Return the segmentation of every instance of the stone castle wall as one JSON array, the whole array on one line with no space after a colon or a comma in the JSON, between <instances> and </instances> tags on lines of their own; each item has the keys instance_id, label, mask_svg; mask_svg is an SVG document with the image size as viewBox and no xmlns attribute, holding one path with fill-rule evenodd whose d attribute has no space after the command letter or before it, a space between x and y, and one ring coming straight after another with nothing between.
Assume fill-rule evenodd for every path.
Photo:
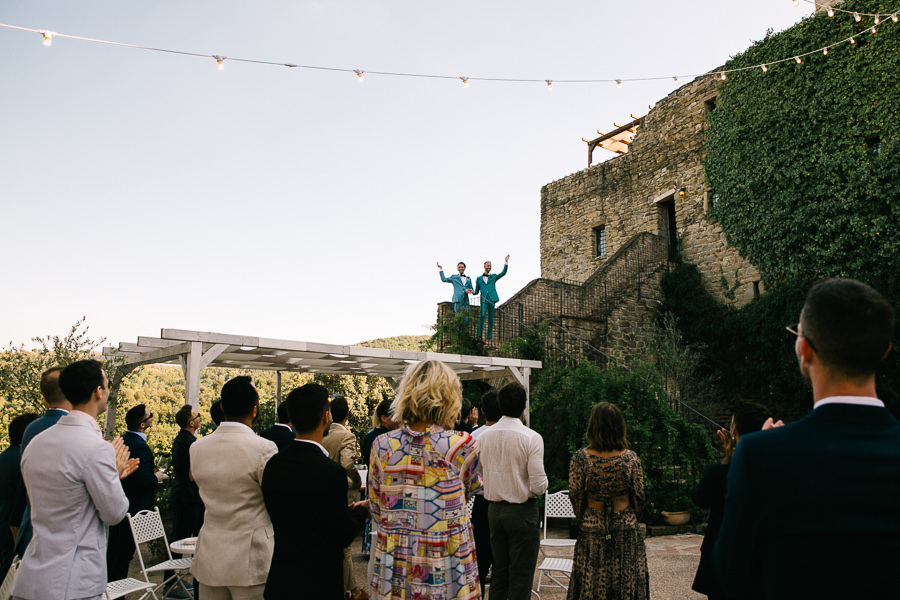
<instances>
[{"instance_id":1,"label":"stone castle wall","mask_svg":"<svg viewBox=\"0 0 900 600\"><path fill-rule=\"evenodd\" d=\"M683 86L658 103L643 120L627 153L544 186L541 192L541 265L543 278L584 281L629 239L641 231L665 236L667 230L667 203L674 203L675 225L682 260L696 264L702 273L709 291L723 303L746 304L759 290L760 274L728 244L720 227L707 213L711 195L700 160L704 156L703 135L717 91L717 80L713 77L703 77ZM595 230L598 226L606 229L606 255L595 256ZM595 152L607 152L599 147Z\"/></svg>"}]
</instances>

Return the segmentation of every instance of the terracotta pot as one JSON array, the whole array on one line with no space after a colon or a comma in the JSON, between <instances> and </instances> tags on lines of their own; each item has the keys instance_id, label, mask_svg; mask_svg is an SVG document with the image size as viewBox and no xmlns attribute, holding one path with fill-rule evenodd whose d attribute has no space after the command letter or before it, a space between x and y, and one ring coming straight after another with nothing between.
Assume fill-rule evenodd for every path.
<instances>
[{"instance_id":1,"label":"terracotta pot","mask_svg":"<svg viewBox=\"0 0 900 600\"><path fill-rule=\"evenodd\" d=\"M674 526L679 526L687 524L690 520L690 511L679 511L673 512L661 511L661 514L666 524Z\"/></svg>"}]
</instances>

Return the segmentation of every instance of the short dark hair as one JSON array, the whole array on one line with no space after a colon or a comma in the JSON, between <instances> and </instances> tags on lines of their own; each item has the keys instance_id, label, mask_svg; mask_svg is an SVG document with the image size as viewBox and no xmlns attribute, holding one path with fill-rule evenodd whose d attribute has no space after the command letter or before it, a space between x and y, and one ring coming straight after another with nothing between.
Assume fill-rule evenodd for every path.
<instances>
[{"instance_id":1,"label":"short dark hair","mask_svg":"<svg viewBox=\"0 0 900 600\"><path fill-rule=\"evenodd\" d=\"M627 429L623 413L616 405L608 402L599 402L592 408L588 427L585 438L589 448L601 452L608 451L627 450L628 446L626 433Z\"/></svg>"},{"instance_id":2,"label":"short dark hair","mask_svg":"<svg viewBox=\"0 0 900 600\"><path fill-rule=\"evenodd\" d=\"M376 416L379 422L379 427L381 417L390 417L391 413L391 407L393 400L387 399L379 403L376 409Z\"/></svg>"},{"instance_id":3,"label":"short dark hair","mask_svg":"<svg viewBox=\"0 0 900 600\"><path fill-rule=\"evenodd\" d=\"M251 415L254 407L258 406L259 400L259 396L257 391L253 385L251 377L247 376L236 376L224 384L221 391L221 406L227 419L242 419Z\"/></svg>"},{"instance_id":4,"label":"short dark hair","mask_svg":"<svg viewBox=\"0 0 900 600\"><path fill-rule=\"evenodd\" d=\"M66 399L74 406L80 406L89 402L94 392L98 387L102 387L104 377L101 363L93 358L74 362L64 368L59 377L59 386Z\"/></svg>"},{"instance_id":5,"label":"short dark hair","mask_svg":"<svg viewBox=\"0 0 900 600\"><path fill-rule=\"evenodd\" d=\"M127 411L125 417L126 428L130 431L137 431L140 425L145 419L145 414L147 409L145 404L138 404Z\"/></svg>"},{"instance_id":6,"label":"short dark hair","mask_svg":"<svg viewBox=\"0 0 900 600\"><path fill-rule=\"evenodd\" d=\"M193 408L190 404L182 406L176 413L175 418L176 424L182 429L186 428L192 419Z\"/></svg>"},{"instance_id":7,"label":"short dark hair","mask_svg":"<svg viewBox=\"0 0 900 600\"><path fill-rule=\"evenodd\" d=\"M824 365L849 378L867 377L873 375L890 347L894 328L893 307L881 294L866 284L850 279L831 278L817 281L809 291L801 315L802 332Z\"/></svg>"},{"instance_id":8,"label":"short dark hair","mask_svg":"<svg viewBox=\"0 0 900 600\"><path fill-rule=\"evenodd\" d=\"M334 422L341 422L345 420L349 413L349 405L347 399L342 394L336 394L331 398L330 409L332 417Z\"/></svg>"},{"instance_id":9,"label":"short dark hair","mask_svg":"<svg viewBox=\"0 0 900 600\"><path fill-rule=\"evenodd\" d=\"M59 385L59 376L65 367L63 366L55 366L48 369L41 374L40 383L40 390L41 394L48 406L57 406L66 401L66 397L62 392Z\"/></svg>"},{"instance_id":10,"label":"short dark hair","mask_svg":"<svg viewBox=\"0 0 900 600\"><path fill-rule=\"evenodd\" d=\"M310 383L290 391L286 401L293 426L297 433L308 433L314 431L320 423L323 416L329 407L329 395L327 389L319 384Z\"/></svg>"},{"instance_id":11,"label":"short dark hair","mask_svg":"<svg viewBox=\"0 0 900 600\"><path fill-rule=\"evenodd\" d=\"M460 261L461 262L458 262L457 266L461 264L462 266L463 264L464 269L466 268L466 264L464 262Z\"/></svg>"},{"instance_id":12,"label":"short dark hair","mask_svg":"<svg viewBox=\"0 0 900 600\"><path fill-rule=\"evenodd\" d=\"M517 382L511 382L506 385L499 391L498 400L502 415L516 418L520 417L524 411L527 403L527 395L523 386Z\"/></svg>"},{"instance_id":13,"label":"short dark hair","mask_svg":"<svg viewBox=\"0 0 900 600\"><path fill-rule=\"evenodd\" d=\"M459 416L457 422L460 423L467 420L468 417L472 410L472 402L463 396L461 403L460 415Z\"/></svg>"},{"instance_id":14,"label":"short dark hair","mask_svg":"<svg viewBox=\"0 0 900 600\"><path fill-rule=\"evenodd\" d=\"M278 406L276 410L277 423L287 424L291 422L291 421L286 402L281 402Z\"/></svg>"},{"instance_id":15,"label":"short dark hair","mask_svg":"<svg viewBox=\"0 0 900 600\"><path fill-rule=\"evenodd\" d=\"M210 417L216 427L224 420L225 416L224 412L221 405L221 399L217 399L211 404L210 409Z\"/></svg>"},{"instance_id":16,"label":"short dark hair","mask_svg":"<svg viewBox=\"0 0 900 600\"><path fill-rule=\"evenodd\" d=\"M757 402L751 401L741 401L735 406L734 413L734 419L735 427L739 435L749 434L760 430L767 419L771 417L771 413L767 407Z\"/></svg>"},{"instance_id":17,"label":"short dark hair","mask_svg":"<svg viewBox=\"0 0 900 600\"><path fill-rule=\"evenodd\" d=\"M25 430L30 423L39 418L39 415L34 413L27 413L25 414L19 415L12 419L8 426L8 433L10 442L10 446L17 446L21 445L22 440Z\"/></svg>"},{"instance_id":18,"label":"short dark hair","mask_svg":"<svg viewBox=\"0 0 900 600\"><path fill-rule=\"evenodd\" d=\"M498 392L495 390L490 390L481 397L481 411L487 421L494 422L499 421L502 415L498 399Z\"/></svg>"}]
</instances>

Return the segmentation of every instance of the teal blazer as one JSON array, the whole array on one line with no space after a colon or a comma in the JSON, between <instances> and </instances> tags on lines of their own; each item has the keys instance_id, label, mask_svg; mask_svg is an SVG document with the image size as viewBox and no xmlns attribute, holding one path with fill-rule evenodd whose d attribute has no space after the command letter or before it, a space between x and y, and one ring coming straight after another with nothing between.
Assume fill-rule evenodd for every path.
<instances>
[{"instance_id":1,"label":"teal blazer","mask_svg":"<svg viewBox=\"0 0 900 600\"><path fill-rule=\"evenodd\" d=\"M466 280L465 284L459 274L455 274L448 278L445 277L442 269L440 275L442 281L451 283L453 286L453 293L452 302L460 302L468 305L468 296L466 292L467 289L473 289L472 283L474 279L466 275Z\"/></svg>"},{"instance_id":2,"label":"teal blazer","mask_svg":"<svg viewBox=\"0 0 900 600\"><path fill-rule=\"evenodd\" d=\"M486 300L494 304L500 300L495 287L496 281L505 275L509 264L505 264L503 270L498 274L490 274L487 283L484 283L483 274L474 278L476 283L474 290L475 295L481 294L482 300Z\"/></svg>"}]
</instances>

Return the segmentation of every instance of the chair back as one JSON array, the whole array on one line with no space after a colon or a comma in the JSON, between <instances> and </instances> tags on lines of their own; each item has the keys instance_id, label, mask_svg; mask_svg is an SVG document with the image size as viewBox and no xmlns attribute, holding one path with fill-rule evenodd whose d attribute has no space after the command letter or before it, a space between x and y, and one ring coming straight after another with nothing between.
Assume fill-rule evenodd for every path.
<instances>
[{"instance_id":1,"label":"chair back","mask_svg":"<svg viewBox=\"0 0 900 600\"><path fill-rule=\"evenodd\" d=\"M574 510L570 500L568 490L564 490L553 494L545 493L544 539L547 537L547 524L549 518L575 518Z\"/></svg>"},{"instance_id":2,"label":"chair back","mask_svg":"<svg viewBox=\"0 0 900 600\"><path fill-rule=\"evenodd\" d=\"M154 510L142 510L133 516L129 513L127 516L135 542L137 556L139 560L141 573L144 575L145 580L149 581L145 563L141 549L141 545L150 541L158 539L163 539L162 544L169 560L173 559L161 518L158 507L154 507Z\"/></svg>"},{"instance_id":3,"label":"chair back","mask_svg":"<svg viewBox=\"0 0 900 600\"><path fill-rule=\"evenodd\" d=\"M18 568L21 561L17 556L12 562L5 578L0 586L0 600L10 600Z\"/></svg>"}]
</instances>

